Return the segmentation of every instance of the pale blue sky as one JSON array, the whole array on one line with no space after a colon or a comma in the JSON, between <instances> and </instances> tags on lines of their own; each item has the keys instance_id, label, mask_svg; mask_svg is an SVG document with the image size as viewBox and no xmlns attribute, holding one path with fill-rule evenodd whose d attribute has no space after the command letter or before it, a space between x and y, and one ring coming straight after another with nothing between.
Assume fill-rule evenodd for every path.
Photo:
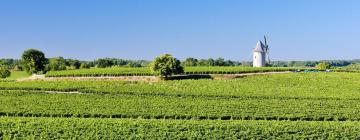
<instances>
[{"instance_id":1,"label":"pale blue sky","mask_svg":"<svg viewBox=\"0 0 360 140\"><path fill-rule=\"evenodd\" d=\"M48 57L61 56L68 58L73 58L90 60L102 57L112 57L130 59L152 59L156 56L165 53L170 53L181 59L188 57L203 58L214 58L221 57L234 60L251 60L251 52L257 41L262 38L264 34L268 35L270 40L271 56L273 60L309 60L332 59L355 59L359 58L360 47L358 42L360 41L360 1L356 0L111 0L0 0L0 58L19 58L25 48L35 48L44 51Z\"/></svg>"}]
</instances>

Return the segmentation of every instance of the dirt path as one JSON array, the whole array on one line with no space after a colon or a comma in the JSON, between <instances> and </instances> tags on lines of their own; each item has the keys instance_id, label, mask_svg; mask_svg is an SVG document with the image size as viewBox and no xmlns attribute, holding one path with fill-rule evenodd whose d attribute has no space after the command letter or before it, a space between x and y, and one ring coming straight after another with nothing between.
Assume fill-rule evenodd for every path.
<instances>
[{"instance_id":1,"label":"dirt path","mask_svg":"<svg viewBox=\"0 0 360 140\"><path fill-rule=\"evenodd\" d=\"M73 80L82 81L93 80L91 81L98 80L108 80L129 81L137 81L152 82L156 82L160 80L158 77L154 76L118 76L114 77L110 76L92 77L45 77L45 75L33 75L30 77L17 80L20 81L33 81L37 80L48 81L67 80Z\"/></svg>"}]
</instances>

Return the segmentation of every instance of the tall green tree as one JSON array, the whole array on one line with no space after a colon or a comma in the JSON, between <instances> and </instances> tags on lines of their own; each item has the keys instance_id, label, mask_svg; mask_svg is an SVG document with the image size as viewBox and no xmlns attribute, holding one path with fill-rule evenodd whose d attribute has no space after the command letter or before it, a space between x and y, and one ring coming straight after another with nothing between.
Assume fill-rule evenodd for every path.
<instances>
[{"instance_id":1,"label":"tall green tree","mask_svg":"<svg viewBox=\"0 0 360 140\"><path fill-rule=\"evenodd\" d=\"M198 60L194 58L186 58L186 60L182 62L182 65L185 66L197 66Z\"/></svg>"},{"instance_id":2,"label":"tall green tree","mask_svg":"<svg viewBox=\"0 0 360 140\"><path fill-rule=\"evenodd\" d=\"M34 73L45 72L45 65L47 64L47 60L44 53L38 50L34 49L27 49L29 50L25 50L22 56L22 61L24 70L29 73L31 74Z\"/></svg>"},{"instance_id":3,"label":"tall green tree","mask_svg":"<svg viewBox=\"0 0 360 140\"><path fill-rule=\"evenodd\" d=\"M173 57L173 56L169 54L165 54L155 58L155 59L151 64L151 70L156 73L166 78L174 74L181 74L184 72L184 68L181 66L181 62L177 59Z\"/></svg>"},{"instance_id":4,"label":"tall green tree","mask_svg":"<svg viewBox=\"0 0 360 140\"><path fill-rule=\"evenodd\" d=\"M89 69L91 67L86 63L81 63L80 68L81 69Z\"/></svg>"},{"instance_id":5,"label":"tall green tree","mask_svg":"<svg viewBox=\"0 0 360 140\"><path fill-rule=\"evenodd\" d=\"M48 61L49 62L46 67L46 70L49 71L55 71L62 70L66 70L66 60L62 57L58 57L54 58L49 58Z\"/></svg>"},{"instance_id":6,"label":"tall green tree","mask_svg":"<svg viewBox=\"0 0 360 140\"><path fill-rule=\"evenodd\" d=\"M99 68L103 68L110 67L114 65L114 63L111 59L107 58L101 58L103 59L98 59L96 63L97 63L97 67Z\"/></svg>"}]
</instances>

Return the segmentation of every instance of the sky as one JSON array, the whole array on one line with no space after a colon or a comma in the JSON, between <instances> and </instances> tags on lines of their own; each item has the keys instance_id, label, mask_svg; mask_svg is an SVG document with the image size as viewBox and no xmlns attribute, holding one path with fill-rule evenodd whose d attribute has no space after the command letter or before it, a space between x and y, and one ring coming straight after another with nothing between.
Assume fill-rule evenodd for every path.
<instances>
[{"instance_id":1,"label":"sky","mask_svg":"<svg viewBox=\"0 0 360 140\"><path fill-rule=\"evenodd\" d=\"M360 0L354 0L30 0L0 0L0 58L20 58L23 51L29 48L34 48L43 51L47 57L55 57L59 56L84 60L93 60L97 58L110 57L128 59L139 59L150 60L159 55L169 53L180 59L184 59L188 57L203 58L222 58L240 61L250 61L252 52L258 40L262 40L264 35L269 37L270 56L272 60L311 60L360 59L360 43Z\"/></svg>"}]
</instances>

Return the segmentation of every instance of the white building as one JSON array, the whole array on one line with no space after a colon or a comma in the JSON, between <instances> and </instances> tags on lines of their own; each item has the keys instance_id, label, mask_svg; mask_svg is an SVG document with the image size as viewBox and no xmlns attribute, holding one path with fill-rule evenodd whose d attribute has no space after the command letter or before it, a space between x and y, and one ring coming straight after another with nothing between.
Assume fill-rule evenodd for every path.
<instances>
[{"instance_id":1,"label":"white building","mask_svg":"<svg viewBox=\"0 0 360 140\"><path fill-rule=\"evenodd\" d=\"M253 50L253 67L262 67L266 66L266 48L264 44L260 41L259 40L256 46Z\"/></svg>"}]
</instances>

